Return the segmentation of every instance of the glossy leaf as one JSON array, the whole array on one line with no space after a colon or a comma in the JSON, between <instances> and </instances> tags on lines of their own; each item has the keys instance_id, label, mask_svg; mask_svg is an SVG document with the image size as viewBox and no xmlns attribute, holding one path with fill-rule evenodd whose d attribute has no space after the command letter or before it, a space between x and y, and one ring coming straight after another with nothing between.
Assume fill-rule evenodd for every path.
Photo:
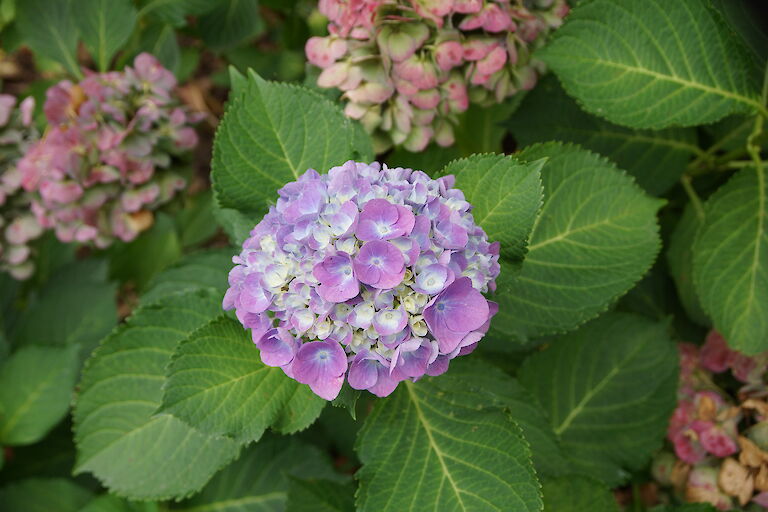
<instances>
[{"instance_id":1,"label":"glossy leaf","mask_svg":"<svg viewBox=\"0 0 768 512\"><path fill-rule=\"evenodd\" d=\"M580 474L599 479L611 487L626 481L630 471L640 469L661 445L665 435L668 419L675 405L678 373L676 350L667 333L667 326L632 314L613 313L606 315L559 339L547 349L530 357L519 371L520 382L531 391L547 412L555 433L560 437L563 452Z\"/></svg>"},{"instance_id":2,"label":"glossy leaf","mask_svg":"<svg viewBox=\"0 0 768 512\"><path fill-rule=\"evenodd\" d=\"M165 385L162 410L175 416L204 432L230 436L243 441L258 440L269 426L288 434L304 429L316 420L326 402L314 394L309 388L288 377L281 368L267 366L261 362L259 351L254 344L249 333L237 321L223 317L194 332L180 343L167 372L168 381Z\"/></svg>"},{"instance_id":3,"label":"glossy leaf","mask_svg":"<svg viewBox=\"0 0 768 512\"><path fill-rule=\"evenodd\" d=\"M140 307L124 326L108 337L94 353L84 370L74 411L75 439L78 449L75 473L90 472L115 494L134 499L164 499L186 496L200 489L215 472L238 455L238 444L231 440L206 435L168 414L156 413L161 404L165 370L179 341L221 313L220 297L208 291L195 291L168 296L155 303Z\"/></svg>"},{"instance_id":4,"label":"glossy leaf","mask_svg":"<svg viewBox=\"0 0 768 512\"><path fill-rule=\"evenodd\" d=\"M760 78L756 59L707 0L650 0L639 2L632 0L595 0L581 3L570 14L562 28L558 30L550 44L538 54L558 75L569 94L573 96L589 111L616 123L637 128L662 128L675 125L688 126L713 122L729 114L759 110L767 112L759 102Z\"/></svg>"},{"instance_id":5,"label":"glossy leaf","mask_svg":"<svg viewBox=\"0 0 768 512\"><path fill-rule=\"evenodd\" d=\"M693 249L693 277L695 286L704 309L712 319L715 327L733 348L751 355L768 350L768 183L765 169L746 168L740 171L707 200L705 209L706 220L697 233Z\"/></svg>"}]
</instances>

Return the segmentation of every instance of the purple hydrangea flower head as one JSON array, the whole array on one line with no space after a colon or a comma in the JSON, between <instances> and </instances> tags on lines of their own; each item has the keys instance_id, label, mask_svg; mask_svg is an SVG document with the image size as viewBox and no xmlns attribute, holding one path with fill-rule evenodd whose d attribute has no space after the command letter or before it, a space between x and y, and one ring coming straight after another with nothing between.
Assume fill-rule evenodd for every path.
<instances>
[{"instance_id":1,"label":"purple hydrangea flower head","mask_svg":"<svg viewBox=\"0 0 768 512\"><path fill-rule=\"evenodd\" d=\"M17 99L13 96L0 94L0 271L5 271L15 278L22 280L30 277L34 270L34 251L30 243L42 234L43 228L30 210L32 197L22 189L22 177L18 165L19 160L27 149L38 140L39 134L33 124L34 101L30 96L17 105Z\"/></svg>"},{"instance_id":2,"label":"purple hydrangea flower head","mask_svg":"<svg viewBox=\"0 0 768 512\"><path fill-rule=\"evenodd\" d=\"M105 248L116 239L129 241L153 224L153 210L170 199L185 186L185 180L170 169L173 159L189 152L198 142L193 125L200 118L180 106L173 93L176 82L174 76L149 54L141 54L122 72L95 73L86 71L86 77L78 84L63 80L48 90L44 110L49 126L46 136L29 149L18 165L24 189L33 195L32 210L41 226L53 229L60 241L89 243Z\"/></svg>"},{"instance_id":3,"label":"purple hydrangea flower head","mask_svg":"<svg viewBox=\"0 0 768 512\"><path fill-rule=\"evenodd\" d=\"M457 116L469 108L470 102L485 106L500 102L522 90L532 89L544 65L531 57L532 52L541 45L549 32L560 26L569 9L566 0L533 0L524 2L504 0L320 0L319 11L329 19L328 37L312 37L307 41L305 49L308 61L322 70L317 79L319 87L340 89L346 102L345 112L349 117L359 120L374 137L378 153L393 145L401 145L412 151L421 151L431 140L444 147L453 144Z\"/></svg>"},{"instance_id":4,"label":"purple hydrangea flower head","mask_svg":"<svg viewBox=\"0 0 768 512\"><path fill-rule=\"evenodd\" d=\"M445 373L452 358L470 353L484 336L498 307L481 294L494 288L500 269L498 243L490 243L485 232L474 221L470 206L450 175L436 180L419 171L350 161L322 175L311 169L278 191L279 199L243 244L242 252L234 258L223 308L234 309L242 325L249 330L265 364L282 368L288 376L309 385L316 394L330 401L337 396L345 379L354 389L365 389L381 397L390 394L400 381Z\"/></svg>"}]
</instances>

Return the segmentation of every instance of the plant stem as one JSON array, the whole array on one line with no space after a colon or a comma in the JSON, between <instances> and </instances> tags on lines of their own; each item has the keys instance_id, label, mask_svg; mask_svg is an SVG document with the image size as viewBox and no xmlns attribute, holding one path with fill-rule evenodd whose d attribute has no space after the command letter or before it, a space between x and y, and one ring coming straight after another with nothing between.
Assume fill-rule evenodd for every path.
<instances>
[{"instance_id":1,"label":"plant stem","mask_svg":"<svg viewBox=\"0 0 768 512\"><path fill-rule=\"evenodd\" d=\"M696 214L699 220L704 220L705 216L705 213L702 202L692 185L690 175L685 174L681 177L680 181L682 185L692 204Z\"/></svg>"}]
</instances>

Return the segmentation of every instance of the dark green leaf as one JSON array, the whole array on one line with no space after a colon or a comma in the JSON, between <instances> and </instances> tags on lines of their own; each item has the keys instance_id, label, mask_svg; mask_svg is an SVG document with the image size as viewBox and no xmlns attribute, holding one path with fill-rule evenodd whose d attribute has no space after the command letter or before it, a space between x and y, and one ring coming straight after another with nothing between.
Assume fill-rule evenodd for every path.
<instances>
[{"instance_id":1,"label":"dark green leaf","mask_svg":"<svg viewBox=\"0 0 768 512\"><path fill-rule=\"evenodd\" d=\"M19 31L24 39L24 43L29 45L36 53L60 63L71 73L76 76L81 76L80 67L76 59L76 53L78 38L78 31L70 7L73 0L57 0L52 2L48 0L24 0L17 3L16 23Z\"/></svg>"},{"instance_id":2,"label":"dark green leaf","mask_svg":"<svg viewBox=\"0 0 768 512\"><path fill-rule=\"evenodd\" d=\"M619 512L619 507L611 491L604 485L597 481L582 476L571 475L551 480L543 480L544 512Z\"/></svg>"},{"instance_id":3,"label":"dark green leaf","mask_svg":"<svg viewBox=\"0 0 768 512\"><path fill-rule=\"evenodd\" d=\"M52 347L28 346L18 349L0 368L0 445L25 445L35 443L44 437L67 414L77 376L79 347L75 344L67 347Z\"/></svg>"},{"instance_id":4,"label":"dark green leaf","mask_svg":"<svg viewBox=\"0 0 768 512\"><path fill-rule=\"evenodd\" d=\"M703 222L703 218L699 218L696 210L692 204L688 204L670 237L666 255L670 272L674 280L679 298L688 316L694 321L702 325L709 326L710 322L702 308L694 287L693 276L693 245L697 231Z\"/></svg>"},{"instance_id":5,"label":"dark green leaf","mask_svg":"<svg viewBox=\"0 0 768 512\"><path fill-rule=\"evenodd\" d=\"M343 484L325 480L300 480L295 478L290 481L288 493L288 501L286 505L286 512L355 512L354 497L355 487L351 483Z\"/></svg>"},{"instance_id":6,"label":"dark green leaf","mask_svg":"<svg viewBox=\"0 0 768 512\"><path fill-rule=\"evenodd\" d=\"M613 486L625 481L631 471L640 469L663 442L669 416L676 403L677 375L677 350L667 334L667 326L635 315L612 312L559 339L549 348L530 357L519 371L520 382L530 390L547 411L555 433L560 437L563 451L580 474L591 476Z\"/></svg>"},{"instance_id":7,"label":"dark green leaf","mask_svg":"<svg viewBox=\"0 0 768 512\"><path fill-rule=\"evenodd\" d=\"M180 59L180 49L173 26L159 23L154 23L147 26L141 33L141 37L139 43L139 50L145 52L149 53L156 57L164 67L176 73Z\"/></svg>"},{"instance_id":8,"label":"dark green leaf","mask_svg":"<svg viewBox=\"0 0 768 512\"><path fill-rule=\"evenodd\" d=\"M183 258L176 264L167 269L153 279L147 287L147 291L142 297L143 303L148 303L178 292L206 289L217 292L222 298L228 285L227 276L232 267L232 257L235 252L231 249L212 249L191 254Z\"/></svg>"},{"instance_id":9,"label":"dark green leaf","mask_svg":"<svg viewBox=\"0 0 768 512\"><path fill-rule=\"evenodd\" d=\"M263 23L260 16L258 0L219 0L214 8L199 19L198 28L204 42L214 50L223 50L237 45L263 30Z\"/></svg>"},{"instance_id":10,"label":"dark green leaf","mask_svg":"<svg viewBox=\"0 0 768 512\"><path fill-rule=\"evenodd\" d=\"M588 114L579 108L575 101L566 95L552 75L543 79L526 97L522 105L507 123L520 146L552 140L577 143L588 149L607 157L634 176L639 184L651 194L662 194L678 181L691 157L702 152L696 144L696 131L692 128L673 128L657 131L624 128Z\"/></svg>"},{"instance_id":11,"label":"dark green leaf","mask_svg":"<svg viewBox=\"0 0 768 512\"><path fill-rule=\"evenodd\" d=\"M0 509L4 512L77 512L93 497L90 492L69 480L63 479L28 479L8 484L0 490Z\"/></svg>"},{"instance_id":12,"label":"dark green leaf","mask_svg":"<svg viewBox=\"0 0 768 512\"><path fill-rule=\"evenodd\" d=\"M120 49L130 36L136 23L137 13L130 0L78 0L73 6L73 16L79 29L84 42L92 54L100 71L106 71L113 56Z\"/></svg>"},{"instance_id":13,"label":"dark green leaf","mask_svg":"<svg viewBox=\"0 0 768 512\"><path fill-rule=\"evenodd\" d=\"M113 495L103 495L94 499L78 512L160 512L160 508L158 504L153 502L132 502Z\"/></svg>"},{"instance_id":14,"label":"dark green leaf","mask_svg":"<svg viewBox=\"0 0 768 512\"><path fill-rule=\"evenodd\" d=\"M637 128L662 128L675 125L688 126L709 123L736 112L767 111L759 102L760 80L756 59L707 0L677 0L673 2L662 0L595 0L582 3L574 9L548 46L537 54L557 73L569 93L580 101L585 109L616 123Z\"/></svg>"}]
</instances>

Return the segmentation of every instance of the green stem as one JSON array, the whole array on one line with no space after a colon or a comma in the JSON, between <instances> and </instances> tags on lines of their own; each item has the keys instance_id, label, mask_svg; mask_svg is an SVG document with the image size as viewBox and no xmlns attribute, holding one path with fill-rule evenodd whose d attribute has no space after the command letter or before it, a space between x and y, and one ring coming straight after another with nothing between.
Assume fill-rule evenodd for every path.
<instances>
[{"instance_id":1,"label":"green stem","mask_svg":"<svg viewBox=\"0 0 768 512\"><path fill-rule=\"evenodd\" d=\"M692 185L691 179L690 175L685 174L681 177L680 181L693 206L695 212L699 220L704 220L705 216L705 211L701 200Z\"/></svg>"}]
</instances>

